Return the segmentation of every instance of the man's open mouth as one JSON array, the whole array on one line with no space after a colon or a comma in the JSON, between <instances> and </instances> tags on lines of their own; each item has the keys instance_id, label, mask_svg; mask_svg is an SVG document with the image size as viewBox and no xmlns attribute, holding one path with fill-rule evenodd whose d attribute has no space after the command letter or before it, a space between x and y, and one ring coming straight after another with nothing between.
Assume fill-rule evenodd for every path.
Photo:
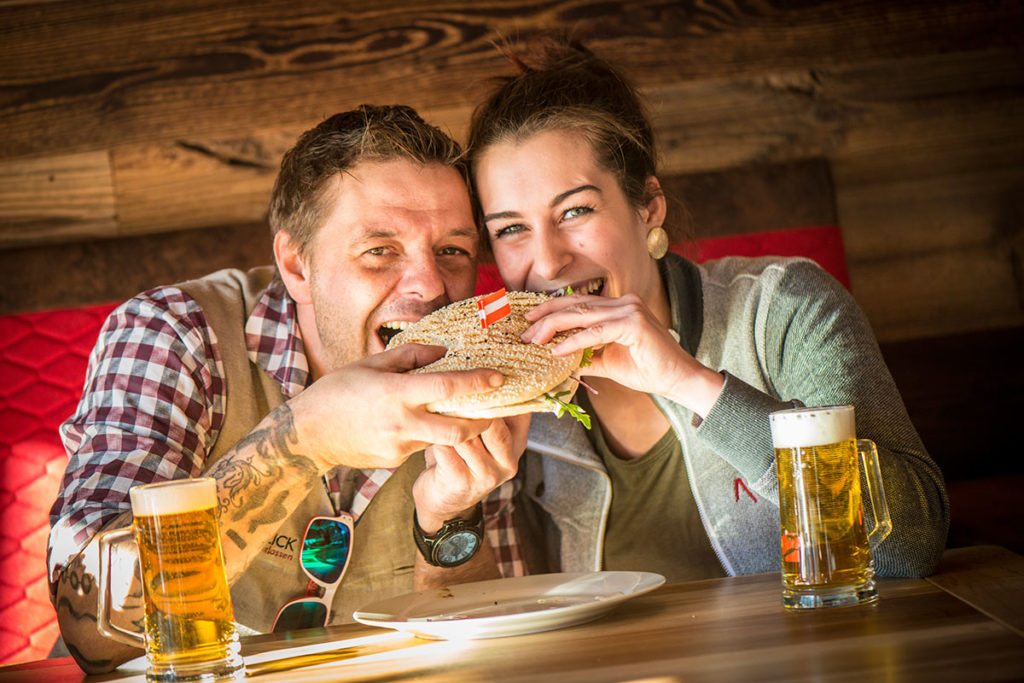
<instances>
[{"instance_id":1,"label":"man's open mouth","mask_svg":"<svg viewBox=\"0 0 1024 683\"><path fill-rule=\"evenodd\" d=\"M386 348L391 339L401 331L407 328L411 323L407 321L390 321L384 323L378 327L377 333Z\"/></svg>"},{"instance_id":2,"label":"man's open mouth","mask_svg":"<svg viewBox=\"0 0 1024 683\"><path fill-rule=\"evenodd\" d=\"M583 295L587 294L600 295L602 294L605 281L602 277L590 280L584 281L546 292L548 294L556 297L563 296L570 293Z\"/></svg>"}]
</instances>

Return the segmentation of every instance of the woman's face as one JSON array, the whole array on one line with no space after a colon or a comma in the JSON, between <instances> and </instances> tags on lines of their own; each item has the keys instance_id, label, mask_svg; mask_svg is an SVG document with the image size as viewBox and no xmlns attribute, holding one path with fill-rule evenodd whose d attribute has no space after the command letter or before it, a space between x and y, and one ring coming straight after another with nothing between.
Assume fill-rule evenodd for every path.
<instances>
[{"instance_id":1,"label":"woman's face","mask_svg":"<svg viewBox=\"0 0 1024 683\"><path fill-rule=\"evenodd\" d=\"M660 225L664 218L664 200L660 197L639 210L630 204L613 173L599 166L589 143L583 136L567 130L541 132L521 141L499 143L485 149L473 168L485 225L500 273L508 288L548 292L571 286L576 293L592 293L615 297L634 292L649 302L660 283L656 266L646 250L646 234L651 227Z\"/></svg>"}]
</instances>

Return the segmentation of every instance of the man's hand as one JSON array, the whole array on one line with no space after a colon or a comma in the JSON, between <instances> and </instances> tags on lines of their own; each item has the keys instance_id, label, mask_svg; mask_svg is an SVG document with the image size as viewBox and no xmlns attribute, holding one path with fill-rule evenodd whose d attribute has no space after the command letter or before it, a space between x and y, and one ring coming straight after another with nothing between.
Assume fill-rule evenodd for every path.
<instances>
[{"instance_id":1,"label":"man's hand","mask_svg":"<svg viewBox=\"0 0 1024 683\"><path fill-rule=\"evenodd\" d=\"M434 445L425 450L426 467L413 486L413 494L420 526L427 533L435 533L446 520L468 515L471 509L494 489L515 476L520 458L525 449L530 421L529 414L480 423L488 426L477 436L454 446Z\"/></svg>"},{"instance_id":2,"label":"man's hand","mask_svg":"<svg viewBox=\"0 0 1024 683\"><path fill-rule=\"evenodd\" d=\"M443 356L444 348L409 344L355 362L325 376L289 402L295 415L296 430L304 451L314 455L321 472L340 465L363 469L399 466L411 454L433 444L452 446L471 440L487 428L489 422L449 417L428 412L425 406L430 403L463 395L492 391L505 381L500 372L487 369L414 375L406 372L434 361Z\"/></svg>"}]
</instances>

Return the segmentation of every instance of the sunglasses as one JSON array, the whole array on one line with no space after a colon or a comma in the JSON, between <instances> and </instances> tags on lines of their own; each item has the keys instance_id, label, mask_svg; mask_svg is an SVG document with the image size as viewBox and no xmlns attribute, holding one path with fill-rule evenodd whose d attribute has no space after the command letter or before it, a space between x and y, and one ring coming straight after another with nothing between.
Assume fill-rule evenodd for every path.
<instances>
[{"instance_id":1,"label":"sunglasses","mask_svg":"<svg viewBox=\"0 0 1024 683\"><path fill-rule=\"evenodd\" d=\"M300 554L300 564L306 576L323 590L322 595L298 598L287 603L280 609L275 620L273 631L278 632L325 626L331 617L333 599L344 576L351 554L354 526L353 518L345 512L334 517L318 516L310 521L303 536Z\"/></svg>"}]
</instances>

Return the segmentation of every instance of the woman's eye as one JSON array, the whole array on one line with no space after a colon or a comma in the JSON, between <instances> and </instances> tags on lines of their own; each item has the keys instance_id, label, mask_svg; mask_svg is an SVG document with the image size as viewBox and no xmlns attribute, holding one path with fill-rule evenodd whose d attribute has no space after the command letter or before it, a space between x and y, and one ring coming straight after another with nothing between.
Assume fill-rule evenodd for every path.
<instances>
[{"instance_id":1,"label":"woman's eye","mask_svg":"<svg viewBox=\"0 0 1024 683\"><path fill-rule=\"evenodd\" d=\"M567 209L563 214L563 219L572 219L589 213L593 211L592 207L586 206L578 206Z\"/></svg>"},{"instance_id":2,"label":"woman's eye","mask_svg":"<svg viewBox=\"0 0 1024 683\"><path fill-rule=\"evenodd\" d=\"M499 229L494 233L494 237L499 239L501 238L511 236L523 232L526 228L521 224L507 225Z\"/></svg>"}]
</instances>

